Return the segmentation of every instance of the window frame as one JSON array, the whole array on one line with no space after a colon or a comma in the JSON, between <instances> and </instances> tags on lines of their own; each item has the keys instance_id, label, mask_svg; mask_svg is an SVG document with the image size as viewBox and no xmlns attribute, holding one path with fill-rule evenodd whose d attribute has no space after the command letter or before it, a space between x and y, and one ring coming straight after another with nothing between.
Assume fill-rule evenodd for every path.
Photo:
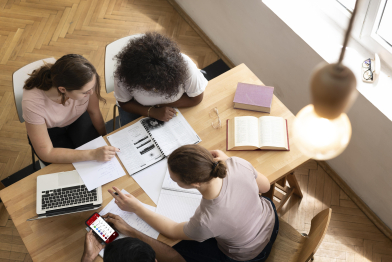
<instances>
[{"instance_id":1,"label":"window frame","mask_svg":"<svg viewBox=\"0 0 392 262\"><path fill-rule=\"evenodd\" d=\"M388 67L392 68L392 46L377 34L377 31L383 12L387 0L361 0L359 3L355 20L354 22L351 36L372 53L378 53L382 60L389 62ZM329 2L329 8L325 8L324 12L344 30L346 30L348 25L348 20L351 14L341 3L336 0L323 0ZM375 57L369 57L373 59Z\"/></svg>"},{"instance_id":2,"label":"window frame","mask_svg":"<svg viewBox=\"0 0 392 262\"><path fill-rule=\"evenodd\" d=\"M373 25L370 35L374 40L389 52L392 54L392 45L388 43L380 36L377 33L378 28L381 21L382 16L387 2L387 0L380 0L380 2L378 5L378 10L376 15L374 18L372 17L369 19L373 20ZM368 34L369 34L368 32L364 32Z\"/></svg>"}]
</instances>

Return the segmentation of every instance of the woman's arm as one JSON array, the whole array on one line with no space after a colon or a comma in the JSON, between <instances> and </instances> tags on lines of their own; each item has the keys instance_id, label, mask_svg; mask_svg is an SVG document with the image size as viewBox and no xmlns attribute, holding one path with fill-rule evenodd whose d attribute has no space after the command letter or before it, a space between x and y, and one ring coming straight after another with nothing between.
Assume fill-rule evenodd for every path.
<instances>
[{"instance_id":1,"label":"woman's arm","mask_svg":"<svg viewBox=\"0 0 392 262\"><path fill-rule=\"evenodd\" d=\"M132 195L128 194L124 194L116 187L112 187L118 195L114 194L114 191L110 190L109 189L109 193L116 199L115 202L119 207L120 209L131 212L135 213L153 228L167 237L174 239L187 240L192 240L185 235L183 228L186 222L180 223L175 222L170 219L166 217L156 213L144 207L141 202Z\"/></svg>"},{"instance_id":2,"label":"woman's arm","mask_svg":"<svg viewBox=\"0 0 392 262\"><path fill-rule=\"evenodd\" d=\"M166 104L163 105L166 106L181 108L186 107L192 107L198 105L203 99L204 92L199 95L195 97L190 97L185 93L182 95L180 99L174 102Z\"/></svg>"},{"instance_id":3,"label":"woman's arm","mask_svg":"<svg viewBox=\"0 0 392 262\"><path fill-rule=\"evenodd\" d=\"M119 102L120 107L124 110L131 113L135 113L144 116L148 116L163 121L169 121L176 113L175 109L171 107L164 106L157 108L149 106L144 106L134 100L132 100L125 103L121 102Z\"/></svg>"},{"instance_id":4,"label":"woman's arm","mask_svg":"<svg viewBox=\"0 0 392 262\"><path fill-rule=\"evenodd\" d=\"M71 163L75 162L93 160L104 161L108 161L115 156L115 152L119 151L116 147L106 146L97 149L91 150L78 150L63 148L54 148L51 140L48 133L46 124L36 125L30 124L25 121L27 132L34 149L37 154L43 161L51 163Z\"/></svg>"},{"instance_id":5,"label":"woman's arm","mask_svg":"<svg viewBox=\"0 0 392 262\"><path fill-rule=\"evenodd\" d=\"M269 178L267 178L259 172L258 173L257 171L258 175L256 179L256 182L258 186L260 194L261 193L265 193L269 191L270 189L270 183L268 179Z\"/></svg>"},{"instance_id":6,"label":"woman's arm","mask_svg":"<svg viewBox=\"0 0 392 262\"><path fill-rule=\"evenodd\" d=\"M152 247L156 253L156 257L159 262L185 262L184 258L175 250L167 245L140 232L136 230L127 224L120 216L109 213L105 214L107 215L102 216L107 222L112 224L119 232L127 236L131 237L136 238L146 243Z\"/></svg>"},{"instance_id":7,"label":"woman's arm","mask_svg":"<svg viewBox=\"0 0 392 262\"><path fill-rule=\"evenodd\" d=\"M99 108L99 100L96 93L94 91L92 95L90 95L89 102L87 109L87 111L95 128L100 135L103 136L107 134L105 126L105 122L104 122L102 114Z\"/></svg>"}]
</instances>

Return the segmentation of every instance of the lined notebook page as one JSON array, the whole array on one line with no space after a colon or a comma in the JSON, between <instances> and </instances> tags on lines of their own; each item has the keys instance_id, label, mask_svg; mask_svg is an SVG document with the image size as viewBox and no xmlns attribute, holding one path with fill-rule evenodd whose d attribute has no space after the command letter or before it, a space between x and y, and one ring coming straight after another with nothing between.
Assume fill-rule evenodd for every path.
<instances>
[{"instance_id":1,"label":"lined notebook page","mask_svg":"<svg viewBox=\"0 0 392 262\"><path fill-rule=\"evenodd\" d=\"M157 213L169 218L178 223L189 221L194 214L197 208L200 204L202 197L201 195L173 191L162 189L161 192L157 207L156 212Z\"/></svg>"},{"instance_id":2,"label":"lined notebook page","mask_svg":"<svg viewBox=\"0 0 392 262\"><path fill-rule=\"evenodd\" d=\"M171 179L170 174L168 170L166 170L166 172L164 180L162 185L162 189L164 189L176 191L187 193L189 193L201 195L201 194L197 189L191 188L193 189L188 189L182 188L175 182Z\"/></svg>"}]
</instances>

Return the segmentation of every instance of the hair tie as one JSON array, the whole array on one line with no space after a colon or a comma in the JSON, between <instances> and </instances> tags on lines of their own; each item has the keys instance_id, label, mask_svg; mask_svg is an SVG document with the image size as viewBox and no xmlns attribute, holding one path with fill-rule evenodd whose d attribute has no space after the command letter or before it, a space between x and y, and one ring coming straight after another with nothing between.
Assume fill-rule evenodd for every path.
<instances>
[{"instance_id":1,"label":"hair tie","mask_svg":"<svg viewBox=\"0 0 392 262\"><path fill-rule=\"evenodd\" d=\"M212 167L212 171L214 171L216 167L219 163L220 162L214 162Z\"/></svg>"}]
</instances>

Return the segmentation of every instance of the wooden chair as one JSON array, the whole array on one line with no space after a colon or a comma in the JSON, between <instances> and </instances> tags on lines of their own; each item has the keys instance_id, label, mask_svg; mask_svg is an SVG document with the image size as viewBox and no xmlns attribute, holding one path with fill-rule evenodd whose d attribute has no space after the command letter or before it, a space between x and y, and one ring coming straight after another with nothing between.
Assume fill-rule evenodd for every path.
<instances>
[{"instance_id":1,"label":"wooden chair","mask_svg":"<svg viewBox=\"0 0 392 262\"><path fill-rule=\"evenodd\" d=\"M20 123L24 123L22 107L23 87L25 82L28 78L31 73L36 69L44 65L44 62L49 63L55 63L56 59L54 58L48 58L40 60L31 63L19 69L13 73L13 90L15 102ZM32 146L31 146L33 166L34 170L36 170L35 163L35 158L34 156L35 152ZM40 168L46 167L39 159Z\"/></svg>"},{"instance_id":2,"label":"wooden chair","mask_svg":"<svg viewBox=\"0 0 392 262\"><path fill-rule=\"evenodd\" d=\"M107 45L105 51L105 61L104 65L105 77L105 83L106 93L110 93L114 91L114 73L116 65L114 58L127 44L130 40L141 36L143 34L136 34L119 39ZM116 107L118 107L118 104L116 103L113 108L113 130L114 132L115 128ZM120 125L121 127L121 122Z\"/></svg>"},{"instance_id":3,"label":"wooden chair","mask_svg":"<svg viewBox=\"0 0 392 262\"><path fill-rule=\"evenodd\" d=\"M270 254L266 262L305 262L313 259L313 257L322 241L328 228L332 211L330 208L322 211L312 219L310 231L308 235L302 235L289 224L280 219L279 220L279 232Z\"/></svg>"}]
</instances>

